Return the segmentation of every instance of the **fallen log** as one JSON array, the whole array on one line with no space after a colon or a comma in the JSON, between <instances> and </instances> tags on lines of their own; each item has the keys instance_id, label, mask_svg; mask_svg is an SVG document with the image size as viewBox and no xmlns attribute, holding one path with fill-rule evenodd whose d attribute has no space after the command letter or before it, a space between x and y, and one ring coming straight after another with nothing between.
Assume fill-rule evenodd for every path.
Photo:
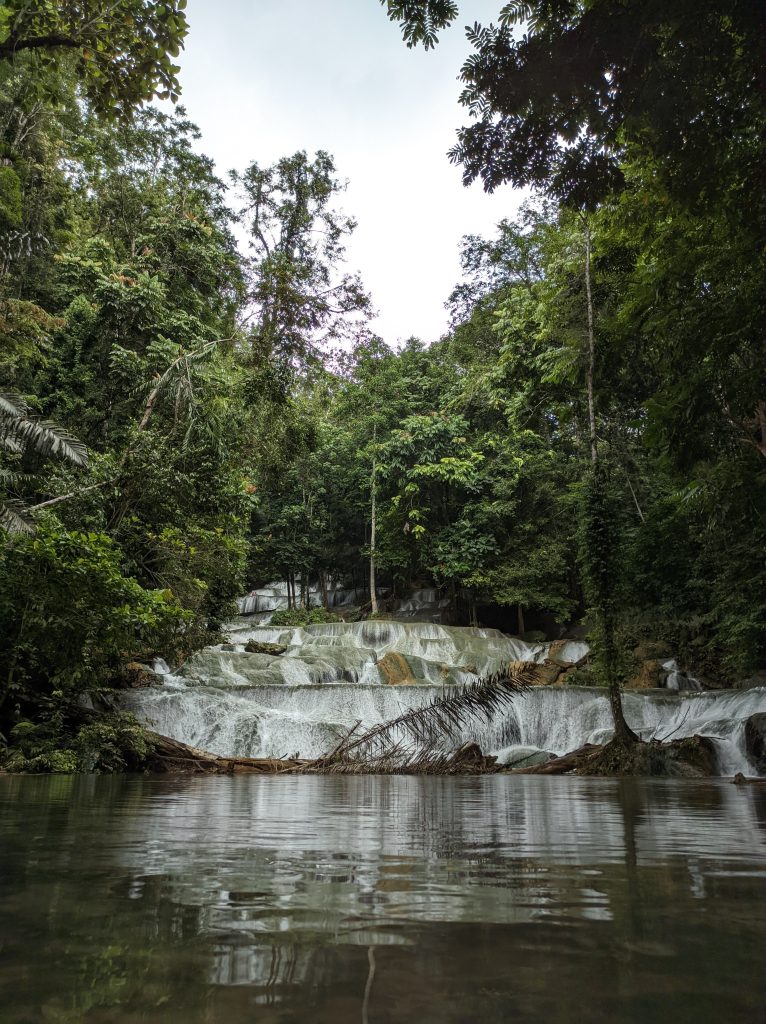
<instances>
[{"instance_id":1,"label":"fallen log","mask_svg":"<svg viewBox=\"0 0 766 1024\"><path fill-rule=\"evenodd\" d=\"M207 752L154 732L146 731L151 745L151 751L147 757L147 767L155 772L178 774L235 774L246 773L277 774L299 770L311 762L296 759L225 757Z\"/></svg>"}]
</instances>

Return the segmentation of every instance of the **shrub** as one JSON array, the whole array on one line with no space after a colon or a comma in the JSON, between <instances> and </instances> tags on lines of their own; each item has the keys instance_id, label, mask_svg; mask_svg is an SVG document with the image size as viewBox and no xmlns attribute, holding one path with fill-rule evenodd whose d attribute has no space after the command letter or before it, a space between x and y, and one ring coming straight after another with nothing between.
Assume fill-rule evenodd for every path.
<instances>
[{"instance_id":1,"label":"shrub","mask_svg":"<svg viewBox=\"0 0 766 1024\"><path fill-rule=\"evenodd\" d=\"M338 615L322 607L308 609L286 609L275 612L271 620L271 626L294 626L298 627L307 625L337 622L342 621Z\"/></svg>"}]
</instances>

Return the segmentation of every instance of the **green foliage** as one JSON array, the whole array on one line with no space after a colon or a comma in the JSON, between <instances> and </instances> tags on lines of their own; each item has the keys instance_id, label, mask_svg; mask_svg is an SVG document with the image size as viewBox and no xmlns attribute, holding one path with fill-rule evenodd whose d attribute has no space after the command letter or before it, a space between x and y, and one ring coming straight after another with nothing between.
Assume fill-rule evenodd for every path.
<instances>
[{"instance_id":1,"label":"green foliage","mask_svg":"<svg viewBox=\"0 0 766 1024\"><path fill-rule=\"evenodd\" d=\"M354 231L355 222L332 207L344 187L335 176L335 164L329 153L319 151L312 162L303 151L264 169L254 162L241 174L232 176L244 199L240 219L248 228L253 255L250 264L250 300L258 314L252 340L256 358L299 364L317 356L324 344L337 343L359 332L359 323L370 316L370 302L358 276L340 272L345 252L344 239Z\"/></svg>"},{"instance_id":2,"label":"green foliage","mask_svg":"<svg viewBox=\"0 0 766 1024\"><path fill-rule=\"evenodd\" d=\"M35 708L57 704L64 708L75 704L85 695L97 694L110 685L121 663L182 646L184 627L190 617L167 590L147 590L122 573L120 551L107 535L65 530L53 518L43 521L35 537L18 539L5 545L0 570L0 732L6 733L16 717L35 714Z\"/></svg>"},{"instance_id":3,"label":"green foliage","mask_svg":"<svg viewBox=\"0 0 766 1024\"><path fill-rule=\"evenodd\" d=\"M142 102L157 96L175 101L179 90L177 74L180 69L171 59L178 56L188 29L185 14L186 0L88 0L84 3L67 0L38 0L31 4L16 0L6 0L0 7L0 60L9 60L20 54L34 53L51 63L72 54L86 94L100 111L126 113Z\"/></svg>"},{"instance_id":4,"label":"green foliage","mask_svg":"<svg viewBox=\"0 0 766 1024\"><path fill-rule=\"evenodd\" d=\"M0 232L6 232L20 227L22 222L22 191L21 182L17 174L11 166L0 166Z\"/></svg>"},{"instance_id":5,"label":"green foliage","mask_svg":"<svg viewBox=\"0 0 766 1024\"><path fill-rule=\"evenodd\" d=\"M321 607L316 607L309 609L303 608L285 609L275 612L271 619L271 625L278 627L303 626L341 621L339 616Z\"/></svg>"},{"instance_id":6,"label":"green foliage","mask_svg":"<svg viewBox=\"0 0 766 1024\"><path fill-rule=\"evenodd\" d=\"M409 0L380 0L387 8L388 17L393 21L399 21L406 44L410 47L422 44L426 50L433 48L438 40L438 32L449 25L458 15L458 5L452 0L424 0L414 3Z\"/></svg>"},{"instance_id":7,"label":"green foliage","mask_svg":"<svg viewBox=\"0 0 766 1024\"><path fill-rule=\"evenodd\" d=\"M126 712L103 713L94 720L78 726L68 722L61 714L54 713L50 718L35 722L22 720L13 727L10 734L10 746L3 760L4 770L16 772L31 772L70 773L81 772L108 773L141 770L151 749L146 731Z\"/></svg>"}]
</instances>

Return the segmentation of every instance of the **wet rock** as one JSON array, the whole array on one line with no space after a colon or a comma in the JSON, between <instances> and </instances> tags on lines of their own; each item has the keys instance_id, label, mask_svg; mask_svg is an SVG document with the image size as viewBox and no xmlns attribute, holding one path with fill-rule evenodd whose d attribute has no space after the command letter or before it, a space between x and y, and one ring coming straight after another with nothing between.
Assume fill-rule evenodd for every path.
<instances>
[{"instance_id":1,"label":"wet rock","mask_svg":"<svg viewBox=\"0 0 766 1024\"><path fill-rule=\"evenodd\" d=\"M550 642L546 661L556 664L563 669L567 669L585 663L589 656L589 651L582 641L575 641L566 638ZM585 647L585 654L581 653Z\"/></svg>"},{"instance_id":2,"label":"wet rock","mask_svg":"<svg viewBox=\"0 0 766 1024\"><path fill-rule=\"evenodd\" d=\"M553 661L546 659L546 661L540 664L531 664L528 666L534 675L533 685L542 685L544 686L556 684L563 671L562 666Z\"/></svg>"},{"instance_id":3,"label":"wet rock","mask_svg":"<svg viewBox=\"0 0 766 1024\"><path fill-rule=\"evenodd\" d=\"M123 666L120 674L123 685L132 689L141 689L160 684L162 680L159 676L146 665L138 662L128 662Z\"/></svg>"},{"instance_id":4,"label":"wet rock","mask_svg":"<svg viewBox=\"0 0 766 1024\"><path fill-rule=\"evenodd\" d=\"M766 671L760 671L751 676L734 683L734 689L749 689L762 687L766 687Z\"/></svg>"},{"instance_id":5,"label":"wet rock","mask_svg":"<svg viewBox=\"0 0 766 1024\"><path fill-rule=\"evenodd\" d=\"M494 755L484 755L481 749L477 743L469 741L461 746L452 756L450 766L453 769L468 770L472 769L481 770L493 768L497 759Z\"/></svg>"},{"instance_id":6,"label":"wet rock","mask_svg":"<svg viewBox=\"0 0 766 1024\"><path fill-rule=\"evenodd\" d=\"M283 655L288 649L286 645L258 641L250 639L245 645L244 649L246 653L263 654L275 656Z\"/></svg>"},{"instance_id":7,"label":"wet rock","mask_svg":"<svg viewBox=\"0 0 766 1024\"><path fill-rule=\"evenodd\" d=\"M754 763L758 773L766 774L766 713L761 712L751 715L745 722L745 741L747 753Z\"/></svg>"},{"instance_id":8,"label":"wet rock","mask_svg":"<svg viewBox=\"0 0 766 1024\"><path fill-rule=\"evenodd\" d=\"M378 661L377 666L380 671L384 681L389 685L412 685L418 683L411 667L405 656L397 652L390 651Z\"/></svg>"},{"instance_id":9,"label":"wet rock","mask_svg":"<svg viewBox=\"0 0 766 1024\"><path fill-rule=\"evenodd\" d=\"M672 758L679 770L677 774L706 777L718 774L715 746L712 740L706 736L694 735L689 737L679 738L662 745L671 752Z\"/></svg>"},{"instance_id":10,"label":"wet rock","mask_svg":"<svg viewBox=\"0 0 766 1024\"><path fill-rule=\"evenodd\" d=\"M507 761L504 766L504 770L513 770L529 768L538 765L545 764L555 759L556 755L543 750L537 750L530 753L519 752L520 756Z\"/></svg>"}]
</instances>

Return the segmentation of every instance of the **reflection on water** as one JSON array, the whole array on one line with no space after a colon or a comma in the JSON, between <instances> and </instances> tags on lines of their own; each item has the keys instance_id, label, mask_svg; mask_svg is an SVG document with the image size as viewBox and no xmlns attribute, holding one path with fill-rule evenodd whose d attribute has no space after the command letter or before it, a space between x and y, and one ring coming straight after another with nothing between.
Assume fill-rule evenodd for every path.
<instances>
[{"instance_id":1,"label":"reflection on water","mask_svg":"<svg viewBox=\"0 0 766 1024\"><path fill-rule=\"evenodd\" d=\"M517 777L452 778L243 778L0 777L0 1021L12 1024L220 1024L497 1022L632 1022L759 1022L766 1020L766 790L714 781L694 783Z\"/></svg>"}]
</instances>

